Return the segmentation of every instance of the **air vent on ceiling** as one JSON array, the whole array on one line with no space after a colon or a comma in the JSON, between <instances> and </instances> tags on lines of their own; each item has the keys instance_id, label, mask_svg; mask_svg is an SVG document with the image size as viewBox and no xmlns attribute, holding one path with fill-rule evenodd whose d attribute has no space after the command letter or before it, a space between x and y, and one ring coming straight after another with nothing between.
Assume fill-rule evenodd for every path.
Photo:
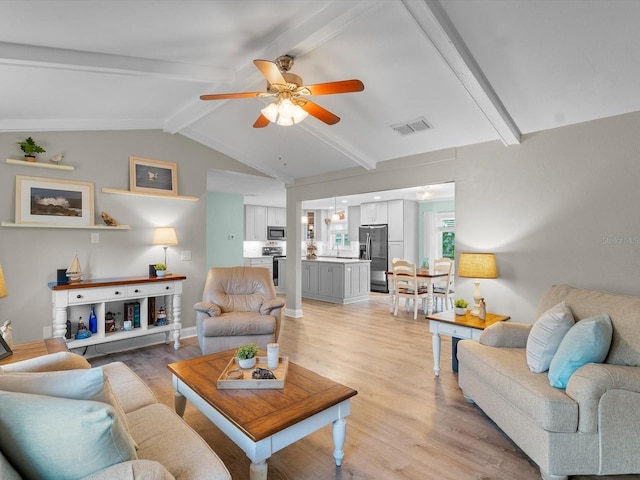
<instances>
[{"instance_id":1,"label":"air vent on ceiling","mask_svg":"<svg viewBox=\"0 0 640 480\"><path fill-rule=\"evenodd\" d=\"M424 117L420 117L420 118L407 122L391 125L392 129L402 135L406 135L423 131L429 130L433 128L427 121Z\"/></svg>"}]
</instances>

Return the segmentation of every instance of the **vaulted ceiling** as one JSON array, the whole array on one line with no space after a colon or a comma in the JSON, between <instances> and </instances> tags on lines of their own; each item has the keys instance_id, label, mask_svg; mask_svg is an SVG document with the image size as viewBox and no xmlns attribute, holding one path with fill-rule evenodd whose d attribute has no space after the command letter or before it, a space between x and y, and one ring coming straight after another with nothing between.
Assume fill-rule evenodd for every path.
<instances>
[{"instance_id":1,"label":"vaulted ceiling","mask_svg":"<svg viewBox=\"0 0 640 480\"><path fill-rule=\"evenodd\" d=\"M415 154L498 139L509 145L520 143L522 134L640 110L640 58L640 2L623 0L278 0L146 1L2 0L0 4L0 132L20 131L155 129L187 136L288 184L299 178L357 166L373 170L377 162ZM296 57L292 70L310 84L357 78L366 85L363 92L313 97L313 101L342 118L339 123L329 126L312 117L293 127L270 126L260 129L251 127L270 98L253 98L206 102L199 100L201 94L265 90L266 84L252 60L274 60L283 53ZM398 134L390 126L412 122L424 118L431 128L407 135Z\"/></svg>"}]
</instances>

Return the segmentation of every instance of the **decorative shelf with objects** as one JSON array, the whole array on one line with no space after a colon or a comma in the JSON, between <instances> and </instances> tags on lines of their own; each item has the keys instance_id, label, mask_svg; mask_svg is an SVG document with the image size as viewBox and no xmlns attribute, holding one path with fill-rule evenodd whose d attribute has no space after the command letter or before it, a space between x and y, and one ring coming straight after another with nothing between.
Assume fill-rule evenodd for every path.
<instances>
[{"instance_id":1,"label":"decorative shelf with objects","mask_svg":"<svg viewBox=\"0 0 640 480\"><path fill-rule=\"evenodd\" d=\"M54 337L72 336L67 341L68 348L73 349L160 333L164 333L166 343L170 343L171 335L174 341L174 349L178 349L180 345L182 283L187 277L179 274L172 274L165 277L131 277L85 280L67 284L58 284L54 282L47 284L52 291L53 309L52 325ZM81 317L85 326L89 326L89 320L92 305L97 318L97 331L87 338L73 338L73 333L78 330L78 321ZM166 318L155 315L162 306L162 312L166 311ZM132 320L128 320L128 312L132 313ZM125 328L127 320L132 323ZM66 330L69 325L70 335Z\"/></svg>"},{"instance_id":2,"label":"decorative shelf with objects","mask_svg":"<svg viewBox=\"0 0 640 480\"><path fill-rule=\"evenodd\" d=\"M94 230L98 229L103 230L130 230L130 226L128 225L106 226L108 225L93 225L79 226L69 225L47 224L27 224L17 223L6 221L2 221L0 224L2 227L19 228L44 228L67 229L77 229Z\"/></svg>"},{"instance_id":3,"label":"decorative shelf with objects","mask_svg":"<svg viewBox=\"0 0 640 480\"><path fill-rule=\"evenodd\" d=\"M71 165L63 165L51 163L38 162L38 161L33 162L22 160L16 159L6 158L6 163L11 164L25 166L34 167L51 169L64 170L70 171L75 170L75 167Z\"/></svg>"},{"instance_id":4,"label":"decorative shelf with objects","mask_svg":"<svg viewBox=\"0 0 640 480\"><path fill-rule=\"evenodd\" d=\"M170 195L142 192L102 187L102 193L137 196L151 197L171 199L193 201L198 201L200 198L193 196Z\"/></svg>"}]
</instances>

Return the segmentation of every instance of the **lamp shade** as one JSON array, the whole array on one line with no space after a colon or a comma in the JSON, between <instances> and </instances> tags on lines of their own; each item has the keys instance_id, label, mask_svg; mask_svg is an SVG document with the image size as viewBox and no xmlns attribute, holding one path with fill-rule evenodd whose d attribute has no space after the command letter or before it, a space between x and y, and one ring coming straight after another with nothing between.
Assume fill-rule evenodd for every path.
<instances>
[{"instance_id":1,"label":"lamp shade","mask_svg":"<svg viewBox=\"0 0 640 480\"><path fill-rule=\"evenodd\" d=\"M466 278L498 278L494 253L462 253L460 256L458 270L458 276Z\"/></svg>"},{"instance_id":2,"label":"lamp shade","mask_svg":"<svg viewBox=\"0 0 640 480\"><path fill-rule=\"evenodd\" d=\"M178 241L175 229L174 227L159 227L155 229L154 236L152 241L152 245L161 245L165 246L178 245Z\"/></svg>"},{"instance_id":3,"label":"lamp shade","mask_svg":"<svg viewBox=\"0 0 640 480\"><path fill-rule=\"evenodd\" d=\"M4 277L1 265L0 268L0 298L6 297L8 294Z\"/></svg>"}]
</instances>

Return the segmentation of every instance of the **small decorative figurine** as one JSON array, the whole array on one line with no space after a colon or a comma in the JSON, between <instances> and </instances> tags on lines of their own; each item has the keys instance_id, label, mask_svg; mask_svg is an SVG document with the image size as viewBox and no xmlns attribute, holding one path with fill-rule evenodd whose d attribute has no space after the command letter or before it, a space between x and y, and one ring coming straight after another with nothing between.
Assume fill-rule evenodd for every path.
<instances>
[{"instance_id":1,"label":"small decorative figurine","mask_svg":"<svg viewBox=\"0 0 640 480\"><path fill-rule=\"evenodd\" d=\"M78 323L78 329L75 338L78 339L85 339L90 337L91 336L91 332L87 329L83 321L82 322L82 317L80 317Z\"/></svg>"},{"instance_id":2,"label":"small decorative figurine","mask_svg":"<svg viewBox=\"0 0 640 480\"><path fill-rule=\"evenodd\" d=\"M13 346L12 329L10 325L11 324L11 320L6 320L0 329L3 338L9 347L12 348Z\"/></svg>"},{"instance_id":3,"label":"small decorative figurine","mask_svg":"<svg viewBox=\"0 0 640 480\"><path fill-rule=\"evenodd\" d=\"M484 320L485 320L486 316L486 304L484 298L481 298L479 305L479 319Z\"/></svg>"},{"instance_id":4,"label":"small decorative figurine","mask_svg":"<svg viewBox=\"0 0 640 480\"><path fill-rule=\"evenodd\" d=\"M104 222L107 226L118 226L118 224L116 220L111 217L105 212L101 212L101 216Z\"/></svg>"},{"instance_id":5,"label":"small decorative figurine","mask_svg":"<svg viewBox=\"0 0 640 480\"><path fill-rule=\"evenodd\" d=\"M160 307L159 312L158 310L157 318L155 324L158 326L163 326L168 324L164 307Z\"/></svg>"}]
</instances>

